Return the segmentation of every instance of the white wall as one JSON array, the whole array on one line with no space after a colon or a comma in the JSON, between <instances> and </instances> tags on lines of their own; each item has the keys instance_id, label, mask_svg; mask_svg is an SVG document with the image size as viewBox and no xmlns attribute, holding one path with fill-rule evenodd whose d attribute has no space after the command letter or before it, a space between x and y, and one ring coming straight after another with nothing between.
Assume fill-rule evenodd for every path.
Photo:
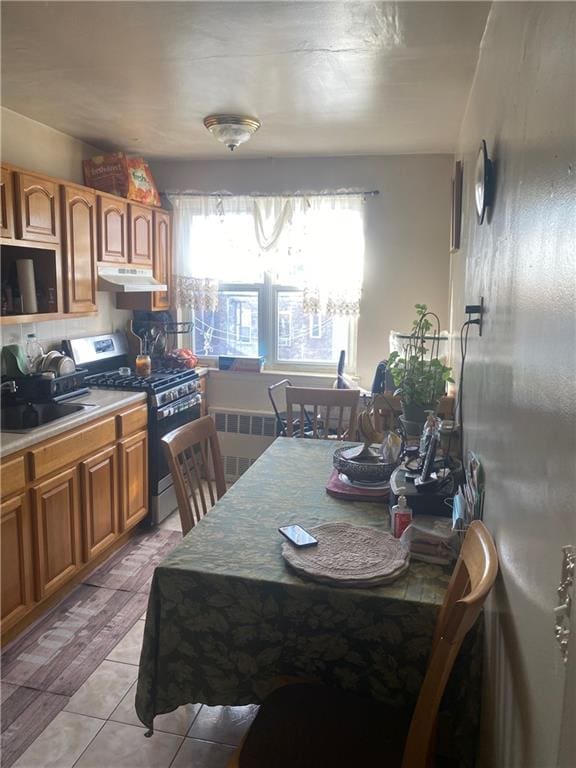
<instances>
[{"instance_id":1,"label":"white wall","mask_svg":"<svg viewBox=\"0 0 576 768\"><path fill-rule=\"evenodd\" d=\"M34 171L70 181L83 183L82 160L99 153L98 149L68 135L2 107L0 115L1 141L1 157L3 161ZM97 293L98 316L26 324L5 325L1 327L1 344L24 342L27 333L35 332L46 348L56 345L64 338L92 335L124 328L131 313L115 309L115 300L112 294Z\"/></svg>"},{"instance_id":2,"label":"white wall","mask_svg":"<svg viewBox=\"0 0 576 768\"><path fill-rule=\"evenodd\" d=\"M157 184L161 190L227 191L234 194L276 194L302 191L317 192L342 189L379 190L379 195L368 199L366 206L366 250L365 279L359 323L357 363L362 386L370 387L377 363L388 355L389 330L406 330L411 326L415 303L426 303L439 314L444 328L448 326L448 294L451 156L425 156L307 158L244 160L226 156L222 147L223 159L218 161L152 162L151 166Z\"/></svg>"},{"instance_id":3,"label":"white wall","mask_svg":"<svg viewBox=\"0 0 576 768\"><path fill-rule=\"evenodd\" d=\"M0 119L1 139L0 143L2 160L41 173L83 184L82 160L102 152L99 149L36 121L5 108L1 108Z\"/></svg>"},{"instance_id":4,"label":"white wall","mask_svg":"<svg viewBox=\"0 0 576 768\"><path fill-rule=\"evenodd\" d=\"M563 765L573 765L576 758L560 745L560 725L564 718L564 735L573 733L575 689L566 687L566 672L553 633L564 544L576 544L576 468L576 169L576 6L572 3L493 3L460 139L460 153L465 164L463 248L453 258L453 330L458 331L463 320L463 305L485 297L487 311L482 339L472 328L463 389L465 444L479 453L486 470L485 521L496 539L502 574L486 612L484 719L482 739L483 765L490 768L552 768L564 750ZM492 211L482 226L476 223L473 202L473 179L476 154L481 138L485 139L496 169L496 194ZM576 663L574 647L567 668Z\"/></svg>"}]
</instances>

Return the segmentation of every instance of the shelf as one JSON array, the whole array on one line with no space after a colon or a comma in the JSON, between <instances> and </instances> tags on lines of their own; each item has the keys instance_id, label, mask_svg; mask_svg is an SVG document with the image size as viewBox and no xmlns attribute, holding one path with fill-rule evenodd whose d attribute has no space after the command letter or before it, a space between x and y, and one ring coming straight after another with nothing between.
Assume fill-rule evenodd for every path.
<instances>
[{"instance_id":1,"label":"shelf","mask_svg":"<svg viewBox=\"0 0 576 768\"><path fill-rule=\"evenodd\" d=\"M77 313L72 314L66 313L41 313L22 315L12 315L0 316L0 326L7 325L22 324L46 321L55 320L62 320L80 317L86 317L95 316L99 313L97 311L93 312Z\"/></svg>"}]
</instances>

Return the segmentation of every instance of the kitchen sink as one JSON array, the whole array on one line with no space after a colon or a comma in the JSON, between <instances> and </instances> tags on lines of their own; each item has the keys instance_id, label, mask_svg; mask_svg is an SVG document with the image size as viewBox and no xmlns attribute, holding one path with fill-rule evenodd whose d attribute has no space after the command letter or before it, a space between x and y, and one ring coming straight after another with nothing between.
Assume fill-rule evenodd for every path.
<instances>
[{"instance_id":1,"label":"kitchen sink","mask_svg":"<svg viewBox=\"0 0 576 768\"><path fill-rule=\"evenodd\" d=\"M2 407L0 411L0 432L27 432L47 424L91 407L87 405L66 403L45 403L28 406L24 404ZM37 421L32 411L32 407L37 415ZM33 426L32 421L36 422Z\"/></svg>"}]
</instances>

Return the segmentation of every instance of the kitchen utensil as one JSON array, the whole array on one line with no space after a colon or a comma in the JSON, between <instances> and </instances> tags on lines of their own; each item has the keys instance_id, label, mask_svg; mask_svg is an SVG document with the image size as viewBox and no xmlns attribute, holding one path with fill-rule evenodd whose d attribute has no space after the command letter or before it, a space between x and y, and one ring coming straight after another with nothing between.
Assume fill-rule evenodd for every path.
<instances>
[{"instance_id":1,"label":"kitchen utensil","mask_svg":"<svg viewBox=\"0 0 576 768\"><path fill-rule=\"evenodd\" d=\"M28 374L28 367L23 348L18 344L10 344L2 347L1 357L2 365L2 373L6 376L12 378Z\"/></svg>"},{"instance_id":2,"label":"kitchen utensil","mask_svg":"<svg viewBox=\"0 0 576 768\"><path fill-rule=\"evenodd\" d=\"M62 354L58 361L57 366L57 375L60 376L67 375L75 372L76 368L75 364L72 358Z\"/></svg>"},{"instance_id":3,"label":"kitchen utensil","mask_svg":"<svg viewBox=\"0 0 576 768\"><path fill-rule=\"evenodd\" d=\"M39 371L45 372L46 371L52 371L56 372L56 368L52 366L53 360L55 365L57 360L61 355L61 353L57 351L51 351L44 355L41 362L39 366Z\"/></svg>"}]
</instances>

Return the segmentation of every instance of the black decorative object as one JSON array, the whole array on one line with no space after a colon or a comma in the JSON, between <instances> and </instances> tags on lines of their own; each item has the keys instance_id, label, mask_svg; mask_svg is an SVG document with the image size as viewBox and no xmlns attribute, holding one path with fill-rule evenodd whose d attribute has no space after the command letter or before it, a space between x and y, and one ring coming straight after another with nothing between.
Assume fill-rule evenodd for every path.
<instances>
[{"instance_id":1,"label":"black decorative object","mask_svg":"<svg viewBox=\"0 0 576 768\"><path fill-rule=\"evenodd\" d=\"M494 188L493 162L489 159L485 140L482 140L477 157L475 172L474 191L476 208L478 219L478 223L482 224L484 220L486 209L492 205Z\"/></svg>"}]
</instances>

